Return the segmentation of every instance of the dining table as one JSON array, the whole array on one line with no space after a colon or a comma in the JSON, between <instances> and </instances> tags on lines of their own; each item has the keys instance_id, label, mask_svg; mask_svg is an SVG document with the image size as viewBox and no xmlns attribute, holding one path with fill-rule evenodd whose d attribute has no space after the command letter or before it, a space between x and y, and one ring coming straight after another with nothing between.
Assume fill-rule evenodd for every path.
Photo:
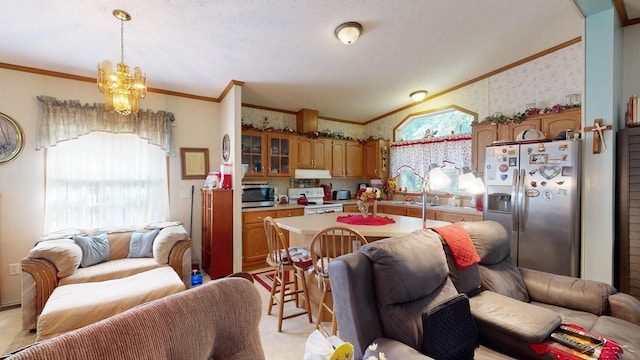
<instances>
[{"instance_id":1,"label":"dining table","mask_svg":"<svg viewBox=\"0 0 640 360\"><path fill-rule=\"evenodd\" d=\"M324 228L335 226L346 226L354 229L363 235L369 242L385 238L400 236L418 230L423 229L423 220L419 218L398 215L379 213L378 217L392 220L391 223L380 225L359 225L346 223L338 221L338 217L356 216L362 216L355 213L334 212L329 213L278 218L274 219L280 228L289 231L289 246L299 246L308 249L314 235ZM427 220L426 227L436 227L449 225L449 222L434 220Z\"/></svg>"}]
</instances>

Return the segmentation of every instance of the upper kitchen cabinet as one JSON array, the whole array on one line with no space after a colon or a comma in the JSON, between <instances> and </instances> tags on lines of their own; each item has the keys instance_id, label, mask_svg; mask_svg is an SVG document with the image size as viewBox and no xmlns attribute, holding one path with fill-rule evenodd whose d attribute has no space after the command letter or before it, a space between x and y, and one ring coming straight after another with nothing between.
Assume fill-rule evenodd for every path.
<instances>
[{"instance_id":1,"label":"upper kitchen cabinet","mask_svg":"<svg viewBox=\"0 0 640 360\"><path fill-rule=\"evenodd\" d=\"M333 177L353 177L362 178L364 175L363 145L356 141L338 140L332 140L332 163L331 172Z\"/></svg>"},{"instance_id":2,"label":"upper kitchen cabinet","mask_svg":"<svg viewBox=\"0 0 640 360\"><path fill-rule=\"evenodd\" d=\"M302 169L331 169L332 161L332 154L331 150L332 146L331 139L323 139L319 138L315 139L299 136L298 138L297 151L298 159L297 168Z\"/></svg>"},{"instance_id":3,"label":"upper kitchen cabinet","mask_svg":"<svg viewBox=\"0 0 640 360\"><path fill-rule=\"evenodd\" d=\"M484 166L485 148L497 140L498 134L497 125L493 123L481 123L472 125L472 164L473 170L484 174Z\"/></svg>"},{"instance_id":4,"label":"upper kitchen cabinet","mask_svg":"<svg viewBox=\"0 0 640 360\"><path fill-rule=\"evenodd\" d=\"M576 131L581 128L581 108L575 108L556 113L546 114L541 117L541 131L545 134L547 139L552 139L561 133L569 129Z\"/></svg>"},{"instance_id":5,"label":"upper kitchen cabinet","mask_svg":"<svg viewBox=\"0 0 640 360\"><path fill-rule=\"evenodd\" d=\"M332 158L331 177L346 177L346 154L347 140L332 140Z\"/></svg>"},{"instance_id":6,"label":"upper kitchen cabinet","mask_svg":"<svg viewBox=\"0 0 640 360\"><path fill-rule=\"evenodd\" d=\"M377 139L375 140L369 140L365 143L363 148L364 154L364 164L365 162L364 177L377 178L385 179L388 175L389 150L387 140Z\"/></svg>"},{"instance_id":7,"label":"upper kitchen cabinet","mask_svg":"<svg viewBox=\"0 0 640 360\"><path fill-rule=\"evenodd\" d=\"M241 136L242 142L242 165L248 165L248 169L244 176L247 177L261 177L266 175L266 150L263 145L265 142L266 137L264 133L256 131L243 131Z\"/></svg>"},{"instance_id":8,"label":"upper kitchen cabinet","mask_svg":"<svg viewBox=\"0 0 640 360\"><path fill-rule=\"evenodd\" d=\"M295 167L296 151L295 140L297 137L290 135L275 133L269 133L267 136L267 143L269 144L268 155L268 176L274 177L289 177L293 176Z\"/></svg>"},{"instance_id":9,"label":"upper kitchen cabinet","mask_svg":"<svg viewBox=\"0 0 640 360\"><path fill-rule=\"evenodd\" d=\"M581 128L581 108L575 108L562 111L558 113L548 113L530 116L519 123L494 123L488 122L472 125L472 154L473 170L483 173L484 169L484 161L485 147L490 145L495 141L515 141L519 133L525 130L539 130L543 132L547 139L553 139L559 134L569 129L576 130Z\"/></svg>"},{"instance_id":10,"label":"upper kitchen cabinet","mask_svg":"<svg viewBox=\"0 0 640 360\"><path fill-rule=\"evenodd\" d=\"M363 145L356 141L346 141L346 176L349 177L362 178L364 175L364 158Z\"/></svg>"},{"instance_id":11,"label":"upper kitchen cabinet","mask_svg":"<svg viewBox=\"0 0 640 360\"><path fill-rule=\"evenodd\" d=\"M541 122L540 118L530 118L520 123L512 123L498 124L497 128L498 134L497 140L502 141L514 141L519 133L525 130L539 130Z\"/></svg>"}]
</instances>

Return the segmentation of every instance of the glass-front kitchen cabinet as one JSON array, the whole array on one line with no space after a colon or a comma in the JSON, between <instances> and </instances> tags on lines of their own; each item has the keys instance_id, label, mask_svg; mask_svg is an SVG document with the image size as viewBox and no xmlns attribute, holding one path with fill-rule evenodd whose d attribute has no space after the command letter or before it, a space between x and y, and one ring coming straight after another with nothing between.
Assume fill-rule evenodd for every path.
<instances>
[{"instance_id":1,"label":"glass-front kitchen cabinet","mask_svg":"<svg viewBox=\"0 0 640 360\"><path fill-rule=\"evenodd\" d=\"M269 146L268 152L269 166L268 176L292 177L294 172L294 167L296 155L296 147L292 146L293 140L291 135L281 134L268 134L267 139Z\"/></svg>"},{"instance_id":2,"label":"glass-front kitchen cabinet","mask_svg":"<svg viewBox=\"0 0 640 360\"><path fill-rule=\"evenodd\" d=\"M245 177L261 177L266 175L266 160L265 162L266 152L262 149L266 148L263 145L266 138L265 133L261 132L247 131L242 131L242 165L245 166Z\"/></svg>"},{"instance_id":3,"label":"glass-front kitchen cabinet","mask_svg":"<svg viewBox=\"0 0 640 360\"><path fill-rule=\"evenodd\" d=\"M287 134L252 131L242 131L242 163L245 168L245 177L262 177L266 176L277 177L292 177L295 168L296 148L293 144L295 137Z\"/></svg>"}]
</instances>

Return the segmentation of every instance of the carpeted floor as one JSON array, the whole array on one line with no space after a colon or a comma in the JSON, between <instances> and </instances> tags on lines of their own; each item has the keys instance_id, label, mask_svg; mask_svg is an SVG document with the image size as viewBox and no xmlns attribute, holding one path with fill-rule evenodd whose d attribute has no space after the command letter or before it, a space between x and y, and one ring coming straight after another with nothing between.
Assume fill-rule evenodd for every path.
<instances>
[{"instance_id":1,"label":"carpeted floor","mask_svg":"<svg viewBox=\"0 0 640 360\"><path fill-rule=\"evenodd\" d=\"M266 359L291 360L298 360L304 357L305 344L308 337L315 328L315 323L309 323L305 315L285 320L283 324L283 332L277 332L277 310L270 315L266 315L273 274L273 269L261 269L253 272L256 286L262 299L263 306L263 313L260 325L261 340ZM20 330L11 332L16 334L6 348L0 347L0 355L33 343L35 339L35 334ZM19 329L21 325L21 308L16 308L11 310L1 311L0 316L0 327L4 329ZM290 311L298 310L293 306L286 305L285 314ZM9 316L10 313L16 316ZM7 319L6 323L3 319Z\"/></svg>"}]
</instances>

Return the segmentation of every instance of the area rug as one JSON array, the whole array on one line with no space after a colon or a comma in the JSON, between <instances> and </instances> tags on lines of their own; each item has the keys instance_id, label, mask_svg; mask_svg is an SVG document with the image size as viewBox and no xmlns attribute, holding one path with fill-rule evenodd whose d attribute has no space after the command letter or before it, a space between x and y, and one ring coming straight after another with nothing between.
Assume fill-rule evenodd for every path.
<instances>
[{"instance_id":1,"label":"area rug","mask_svg":"<svg viewBox=\"0 0 640 360\"><path fill-rule=\"evenodd\" d=\"M252 277L268 291L270 292L274 279L275 273L275 269L267 269L269 270L264 270L252 273ZM289 279L288 278L288 274L285 275L285 280ZM275 292L279 292L278 290Z\"/></svg>"}]
</instances>

